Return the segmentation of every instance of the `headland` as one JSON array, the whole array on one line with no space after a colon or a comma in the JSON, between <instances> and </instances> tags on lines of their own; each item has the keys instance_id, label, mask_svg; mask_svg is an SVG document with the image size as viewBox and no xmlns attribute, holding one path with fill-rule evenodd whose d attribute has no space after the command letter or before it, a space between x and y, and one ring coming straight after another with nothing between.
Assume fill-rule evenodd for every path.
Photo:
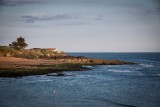
<instances>
[{"instance_id":1,"label":"headland","mask_svg":"<svg viewBox=\"0 0 160 107\"><path fill-rule=\"evenodd\" d=\"M56 52L51 50L37 49L31 49L25 50L27 49L19 50L14 50L7 47L7 49L3 47L3 50L1 46L0 51L0 77L17 77L33 75L40 75L52 73L56 73L66 71L83 71L89 69L89 68L84 67L87 65L92 65L90 66L99 65L120 65L133 64L135 63L116 60L109 60L97 58L90 58L82 56L78 56L78 57L68 55L63 52Z\"/></svg>"}]
</instances>

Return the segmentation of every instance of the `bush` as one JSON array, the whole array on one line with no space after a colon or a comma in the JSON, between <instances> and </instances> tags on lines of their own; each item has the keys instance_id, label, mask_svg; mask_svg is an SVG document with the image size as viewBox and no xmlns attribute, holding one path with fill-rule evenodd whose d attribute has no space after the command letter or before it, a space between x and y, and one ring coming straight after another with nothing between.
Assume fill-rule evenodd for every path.
<instances>
[{"instance_id":1,"label":"bush","mask_svg":"<svg viewBox=\"0 0 160 107\"><path fill-rule=\"evenodd\" d=\"M49 59L54 58L59 58L64 57L64 52L63 54L61 53L54 52L51 50L43 49L39 48L27 49L22 49L18 50L7 46L0 46L0 56L9 56L21 58L35 59L38 58L43 58L47 59L45 58Z\"/></svg>"},{"instance_id":2,"label":"bush","mask_svg":"<svg viewBox=\"0 0 160 107\"><path fill-rule=\"evenodd\" d=\"M0 46L0 52L1 56L11 56L17 52L14 50L14 49L7 46Z\"/></svg>"}]
</instances>

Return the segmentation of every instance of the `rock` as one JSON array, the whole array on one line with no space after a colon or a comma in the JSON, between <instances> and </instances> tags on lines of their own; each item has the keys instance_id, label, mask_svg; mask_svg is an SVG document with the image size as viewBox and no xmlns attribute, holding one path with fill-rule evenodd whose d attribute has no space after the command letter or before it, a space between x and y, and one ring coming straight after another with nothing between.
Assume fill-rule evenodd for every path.
<instances>
[{"instance_id":1,"label":"rock","mask_svg":"<svg viewBox=\"0 0 160 107\"><path fill-rule=\"evenodd\" d=\"M58 72L57 75L58 76L64 76L66 75L62 72Z\"/></svg>"}]
</instances>

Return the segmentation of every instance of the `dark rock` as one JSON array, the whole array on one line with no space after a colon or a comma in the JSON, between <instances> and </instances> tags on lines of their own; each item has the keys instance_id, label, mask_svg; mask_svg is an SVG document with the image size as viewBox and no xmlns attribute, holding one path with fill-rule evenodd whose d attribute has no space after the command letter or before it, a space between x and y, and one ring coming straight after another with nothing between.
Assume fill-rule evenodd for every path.
<instances>
[{"instance_id":1,"label":"dark rock","mask_svg":"<svg viewBox=\"0 0 160 107\"><path fill-rule=\"evenodd\" d=\"M75 58L83 59L87 59L87 57L83 56L78 56Z\"/></svg>"},{"instance_id":2,"label":"dark rock","mask_svg":"<svg viewBox=\"0 0 160 107\"><path fill-rule=\"evenodd\" d=\"M62 72L58 72L57 75L58 76L64 76L66 75Z\"/></svg>"}]
</instances>

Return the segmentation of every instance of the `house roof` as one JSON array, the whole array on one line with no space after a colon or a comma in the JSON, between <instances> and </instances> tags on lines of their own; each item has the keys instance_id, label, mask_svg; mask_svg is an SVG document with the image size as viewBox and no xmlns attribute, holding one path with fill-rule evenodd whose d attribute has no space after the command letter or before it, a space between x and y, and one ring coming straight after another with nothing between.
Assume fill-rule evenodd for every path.
<instances>
[{"instance_id":1,"label":"house roof","mask_svg":"<svg viewBox=\"0 0 160 107\"><path fill-rule=\"evenodd\" d=\"M56 50L56 48L44 48L47 50Z\"/></svg>"}]
</instances>

